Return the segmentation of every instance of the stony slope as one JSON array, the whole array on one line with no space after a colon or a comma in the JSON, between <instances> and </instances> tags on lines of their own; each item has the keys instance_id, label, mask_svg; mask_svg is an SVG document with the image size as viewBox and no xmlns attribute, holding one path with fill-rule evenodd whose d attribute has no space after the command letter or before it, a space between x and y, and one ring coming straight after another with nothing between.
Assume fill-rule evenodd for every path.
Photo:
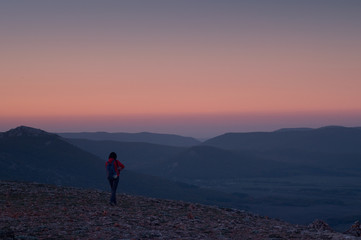
<instances>
[{"instance_id":1,"label":"stony slope","mask_svg":"<svg viewBox=\"0 0 361 240\"><path fill-rule=\"evenodd\" d=\"M86 190L31 183L0 182L0 239L7 239L275 239L359 239L359 238L327 230L327 226L317 223L308 226L293 225L285 222L256 215L242 211L188 203L177 201L163 200L127 195L118 195L119 206L113 207L107 205L109 194L101 191Z\"/></svg>"}]
</instances>

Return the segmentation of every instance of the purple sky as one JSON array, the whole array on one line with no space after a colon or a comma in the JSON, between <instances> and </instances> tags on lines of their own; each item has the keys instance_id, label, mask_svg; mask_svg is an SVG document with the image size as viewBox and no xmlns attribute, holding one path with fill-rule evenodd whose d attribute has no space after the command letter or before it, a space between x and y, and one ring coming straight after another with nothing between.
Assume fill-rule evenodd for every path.
<instances>
[{"instance_id":1,"label":"purple sky","mask_svg":"<svg viewBox=\"0 0 361 240\"><path fill-rule=\"evenodd\" d=\"M269 131L284 127L319 127L327 125L361 126L361 1L355 0L309 0L295 1L283 0L215 1L211 0L151 1L72 1L68 0L54 1L0 1L0 28L1 36L0 53L0 132L21 125L33 126L49 131L167 132L198 137L209 137L231 131Z\"/></svg>"}]
</instances>

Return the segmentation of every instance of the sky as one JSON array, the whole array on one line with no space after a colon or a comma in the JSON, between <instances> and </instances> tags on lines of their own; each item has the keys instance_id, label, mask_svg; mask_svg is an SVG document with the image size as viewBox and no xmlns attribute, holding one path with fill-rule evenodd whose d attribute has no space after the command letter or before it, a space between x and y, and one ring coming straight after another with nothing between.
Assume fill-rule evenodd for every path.
<instances>
[{"instance_id":1,"label":"sky","mask_svg":"<svg viewBox=\"0 0 361 240\"><path fill-rule=\"evenodd\" d=\"M210 137L227 132L270 131L285 127L319 127L328 125L361 126L361 1L357 0L271 0L198 0L142 0L117 1L103 0L64 0L60 1L36 0L0 1L0 132L21 125L31 126L54 132L103 131L114 132L149 132L172 133L196 137Z\"/></svg>"}]
</instances>

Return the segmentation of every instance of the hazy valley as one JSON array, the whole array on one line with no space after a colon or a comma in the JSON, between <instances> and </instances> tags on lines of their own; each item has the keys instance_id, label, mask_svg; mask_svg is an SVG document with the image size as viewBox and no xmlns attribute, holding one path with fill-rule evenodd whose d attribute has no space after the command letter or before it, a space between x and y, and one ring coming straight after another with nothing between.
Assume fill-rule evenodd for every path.
<instances>
[{"instance_id":1,"label":"hazy valley","mask_svg":"<svg viewBox=\"0 0 361 240\"><path fill-rule=\"evenodd\" d=\"M321 218L339 230L344 230L352 223L361 218L361 210L357 207L361 202L361 134L360 128L330 127L326 127L318 129L284 129L273 132L243 133L229 133L211 139L196 146L185 148L177 148L139 143L130 147L130 143L95 141L76 139L68 139L74 144L99 156L104 156L112 149L120 149L121 158L128 164L130 169L151 175L183 182L199 186L203 188L222 191L236 195L242 198L242 203L247 205L254 212L280 218L295 223L307 224L317 218Z\"/></svg>"}]
</instances>

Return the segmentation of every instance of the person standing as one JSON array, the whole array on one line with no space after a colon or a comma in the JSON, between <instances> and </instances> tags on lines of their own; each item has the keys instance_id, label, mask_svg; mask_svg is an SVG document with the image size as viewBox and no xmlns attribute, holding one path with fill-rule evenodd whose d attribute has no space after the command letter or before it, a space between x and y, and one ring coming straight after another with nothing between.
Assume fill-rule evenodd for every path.
<instances>
[{"instance_id":1,"label":"person standing","mask_svg":"<svg viewBox=\"0 0 361 240\"><path fill-rule=\"evenodd\" d=\"M106 163L106 168L107 176L111 189L110 205L115 206L117 202L116 201L116 192L119 181L119 177L120 171L124 169L126 167L118 160L117 159L117 155L115 152L111 152L108 160Z\"/></svg>"}]
</instances>

